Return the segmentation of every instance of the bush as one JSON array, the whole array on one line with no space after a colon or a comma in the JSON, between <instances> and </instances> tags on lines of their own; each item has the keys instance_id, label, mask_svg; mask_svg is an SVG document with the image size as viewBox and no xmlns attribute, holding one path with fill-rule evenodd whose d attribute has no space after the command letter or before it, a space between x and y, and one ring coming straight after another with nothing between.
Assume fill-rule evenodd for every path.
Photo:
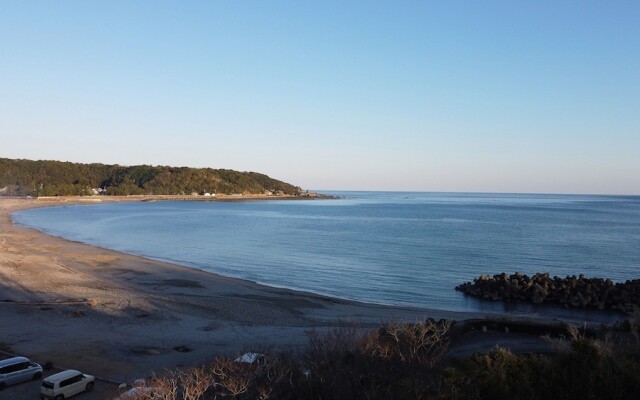
<instances>
[{"instance_id":1,"label":"bush","mask_svg":"<svg viewBox=\"0 0 640 400\"><path fill-rule=\"evenodd\" d=\"M544 356L534 355L521 356L515 355L503 348L498 348L497 350L487 354L476 354L469 359L460 361L456 367L447 369L443 374L441 389L442 398L461 399L533 399L544 398L551 399L558 398L553 396L549 397L548 384L551 378L548 359Z\"/></svg>"},{"instance_id":2,"label":"bush","mask_svg":"<svg viewBox=\"0 0 640 400\"><path fill-rule=\"evenodd\" d=\"M386 324L377 330L361 332L356 326L346 326L322 333L310 331L308 348L300 354L288 353L267 356L265 363L248 364L221 357L210 364L180 372L170 372L153 380L150 385L159 388L156 397L165 400L252 399L357 399L473 399L552 400L557 399L636 399L640 389L640 347L587 338L571 327L569 332L570 346L554 355L517 355L502 347L486 354L477 354L467 359L451 361L444 357L448 348L450 323L429 321L415 324Z\"/></svg>"}]
</instances>

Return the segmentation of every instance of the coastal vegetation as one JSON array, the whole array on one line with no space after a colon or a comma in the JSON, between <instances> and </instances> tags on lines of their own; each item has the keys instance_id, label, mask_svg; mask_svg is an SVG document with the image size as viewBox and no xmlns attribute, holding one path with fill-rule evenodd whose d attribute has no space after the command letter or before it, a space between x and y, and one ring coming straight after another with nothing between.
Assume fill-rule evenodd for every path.
<instances>
[{"instance_id":1,"label":"coastal vegetation","mask_svg":"<svg viewBox=\"0 0 640 400\"><path fill-rule=\"evenodd\" d=\"M88 164L54 161L37 161L0 158L0 195L23 196L55 196L92 195L97 193L109 195L188 195L193 193L256 194L271 193L293 195L301 193L301 188L256 172L241 172L225 169L197 168L143 165L129 166L98 164Z\"/></svg>"},{"instance_id":2,"label":"coastal vegetation","mask_svg":"<svg viewBox=\"0 0 640 400\"><path fill-rule=\"evenodd\" d=\"M500 348L485 354L476 354L467 359L458 360L441 372L437 399L511 399L515 400L578 399L635 399L640 390L640 348L637 342L630 344L612 343L608 339L590 338L581 335L576 327L568 330L569 337L564 348L551 355L531 354L515 354L504 348Z\"/></svg>"},{"instance_id":3,"label":"coastal vegetation","mask_svg":"<svg viewBox=\"0 0 640 400\"><path fill-rule=\"evenodd\" d=\"M626 313L632 313L640 304L640 280L628 280L624 282L614 283L610 279L596 278L588 278L583 275L561 278L557 276L550 277L550 273L537 273L530 277L526 274L516 273L511 275L504 273L493 276L483 275L471 282L463 283L455 288L468 295L494 301L543 303L561 305L568 308L585 308L614 310Z\"/></svg>"},{"instance_id":4,"label":"coastal vegetation","mask_svg":"<svg viewBox=\"0 0 640 400\"><path fill-rule=\"evenodd\" d=\"M470 399L635 399L640 389L640 347L637 318L623 326L582 331L574 326L564 326L560 334L547 335L546 339L555 344L555 351L549 354L517 354L499 346L486 353L475 353L469 357L453 358L447 355L448 346L466 327L454 327L450 321L429 321L413 324L385 324L378 329L363 332L353 327L346 326L322 333L314 331L309 333L309 345L303 353L287 352L261 357L259 362L246 362L228 357L221 357L208 364L184 370L167 371L150 379L147 384L154 389L141 395L140 399L193 400L220 399L432 399L447 400ZM534 327L536 334L545 327ZM550 327L550 331L557 331L557 327Z\"/></svg>"}]
</instances>

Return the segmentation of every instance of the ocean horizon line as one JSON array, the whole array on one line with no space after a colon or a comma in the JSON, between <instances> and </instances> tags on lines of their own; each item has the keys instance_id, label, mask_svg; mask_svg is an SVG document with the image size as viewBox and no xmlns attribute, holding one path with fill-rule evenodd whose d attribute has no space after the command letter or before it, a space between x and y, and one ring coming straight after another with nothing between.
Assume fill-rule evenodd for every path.
<instances>
[{"instance_id":1,"label":"ocean horizon line","mask_svg":"<svg viewBox=\"0 0 640 400\"><path fill-rule=\"evenodd\" d=\"M428 190L381 190L347 189L309 189L310 192L321 193L343 192L344 193L405 193L428 194L443 194L466 195L525 195L548 196L590 196L613 197L640 197L640 192L636 193L573 193L567 192L563 193L557 192L515 192L483 191L450 191Z\"/></svg>"}]
</instances>

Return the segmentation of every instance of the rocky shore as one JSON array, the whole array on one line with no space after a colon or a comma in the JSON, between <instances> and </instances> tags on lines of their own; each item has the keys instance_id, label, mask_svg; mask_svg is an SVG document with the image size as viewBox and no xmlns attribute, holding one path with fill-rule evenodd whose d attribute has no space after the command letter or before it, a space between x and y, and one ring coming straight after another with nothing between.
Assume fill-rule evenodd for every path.
<instances>
[{"instance_id":1,"label":"rocky shore","mask_svg":"<svg viewBox=\"0 0 640 400\"><path fill-rule=\"evenodd\" d=\"M531 276L517 272L511 275L504 273L492 276L482 275L471 282L466 282L454 288L468 295L487 300L509 302L523 302L557 304L570 308L613 310L631 314L635 308L640 306L640 279L627 281L623 283L614 283L610 279L596 278L586 278L582 275L562 278L556 276L550 277L549 273L537 273Z\"/></svg>"}]
</instances>

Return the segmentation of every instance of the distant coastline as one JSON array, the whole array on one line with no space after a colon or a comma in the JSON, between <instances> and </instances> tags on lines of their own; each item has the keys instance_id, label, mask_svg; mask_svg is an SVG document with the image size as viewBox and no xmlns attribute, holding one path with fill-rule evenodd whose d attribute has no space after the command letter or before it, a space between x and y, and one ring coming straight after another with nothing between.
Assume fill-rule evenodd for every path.
<instances>
[{"instance_id":1,"label":"distant coastline","mask_svg":"<svg viewBox=\"0 0 640 400\"><path fill-rule=\"evenodd\" d=\"M135 202L170 201L200 201L205 202L220 201L224 202L229 201L277 200L323 200L336 199L339 197L312 192L311 193L293 194L295 195L283 194L279 195L275 194L243 194L239 195L229 194L216 194L215 196L193 195L148 195L104 196L100 195L84 196L42 196L29 198L21 197L4 197L0 196L0 199L21 199L44 203L65 203L69 204L100 203Z\"/></svg>"},{"instance_id":2,"label":"distant coastline","mask_svg":"<svg viewBox=\"0 0 640 400\"><path fill-rule=\"evenodd\" d=\"M93 163L89 164L65 162L50 160L32 160L0 158L0 196L18 196L27 197L89 195L123 196L132 195L166 195L215 197L219 195L241 196L248 195L295 195L300 196L309 195L309 192L289 183L278 180L257 172L243 172L227 169L200 168L142 165L127 166Z\"/></svg>"}]
</instances>

